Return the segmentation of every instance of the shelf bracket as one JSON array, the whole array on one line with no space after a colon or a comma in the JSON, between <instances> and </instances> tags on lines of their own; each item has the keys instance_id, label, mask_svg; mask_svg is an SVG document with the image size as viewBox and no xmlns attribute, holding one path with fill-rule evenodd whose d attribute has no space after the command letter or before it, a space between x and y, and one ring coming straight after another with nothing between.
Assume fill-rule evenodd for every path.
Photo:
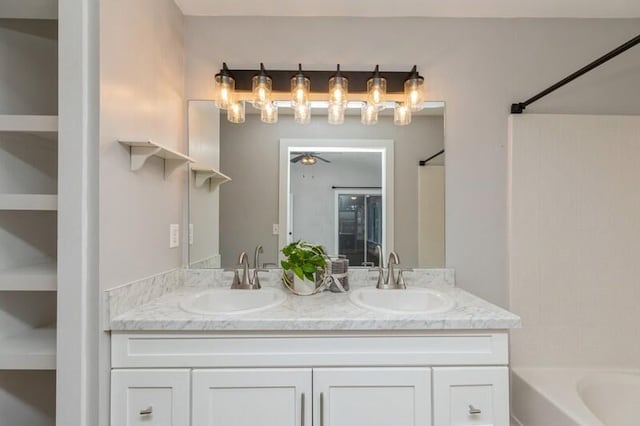
<instances>
[{"instance_id":1,"label":"shelf bracket","mask_svg":"<svg viewBox=\"0 0 640 426\"><path fill-rule=\"evenodd\" d=\"M210 179L217 174L213 172L199 171L195 171L195 186L198 187L202 187L205 183L206 181ZM209 188L211 191L211 182L210 180Z\"/></svg>"},{"instance_id":2,"label":"shelf bracket","mask_svg":"<svg viewBox=\"0 0 640 426\"><path fill-rule=\"evenodd\" d=\"M180 159L164 159L164 176L165 180L169 178L180 166L184 165L187 161Z\"/></svg>"},{"instance_id":3,"label":"shelf bracket","mask_svg":"<svg viewBox=\"0 0 640 426\"><path fill-rule=\"evenodd\" d=\"M222 184L229 181L230 179L220 176L220 174L214 171L194 170L195 174L195 187L202 187L208 180L209 191L213 191Z\"/></svg>"},{"instance_id":4,"label":"shelf bracket","mask_svg":"<svg viewBox=\"0 0 640 426\"><path fill-rule=\"evenodd\" d=\"M141 169L149 158L159 153L162 148L158 147L150 147L130 146L131 167L131 171L137 171Z\"/></svg>"}]
</instances>

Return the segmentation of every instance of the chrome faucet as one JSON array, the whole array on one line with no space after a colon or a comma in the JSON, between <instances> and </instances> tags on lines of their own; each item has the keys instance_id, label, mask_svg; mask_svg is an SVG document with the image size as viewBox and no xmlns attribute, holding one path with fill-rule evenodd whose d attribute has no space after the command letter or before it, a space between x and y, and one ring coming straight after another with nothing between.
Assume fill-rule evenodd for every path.
<instances>
[{"instance_id":1,"label":"chrome faucet","mask_svg":"<svg viewBox=\"0 0 640 426\"><path fill-rule=\"evenodd\" d=\"M256 269L260 268L260 253L261 255L264 251L262 246L261 245L257 245L259 246L256 246L254 254L254 269Z\"/></svg>"},{"instance_id":2,"label":"chrome faucet","mask_svg":"<svg viewBox=\"0 0 640 426\"><path fill-rule=\"evenodd\" d=\"M398 254L393 250L389 255L387 266L387 272L385 275L384 260L382 252L382 248L380 245L376 245L376 252L378 255L378 268L370 271L378 271L378 276L376 288L381 289L406 289L406 284L403 275L403 270L399 270L396 274L396 269L400 264L400 260Z\"/></svg>"},{"instance_id":3,"label":"chrome faucet","mask_svg":"<svg viewBox=\"0 0 640 426\"><path fill-rule=\"evenodd\" d=\"M231 289L260 289L261 287L258 276L258 272L264 271L262 269L254 268L253 275L254 276L250 277L249 262L248 258L247 253L243 251L239 257L238 263L243 269L242 275L242 279L240 281L238 269L234 269L234 277L232 282ZM259 252L256 250L256 254Z\"/></svg>"}]
</instances>

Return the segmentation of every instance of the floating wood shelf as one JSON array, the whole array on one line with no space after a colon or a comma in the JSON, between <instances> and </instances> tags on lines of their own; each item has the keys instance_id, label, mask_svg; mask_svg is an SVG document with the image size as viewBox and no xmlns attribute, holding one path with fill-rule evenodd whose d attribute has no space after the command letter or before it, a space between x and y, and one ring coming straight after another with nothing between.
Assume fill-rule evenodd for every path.
<instances>
[{"instance_id":1,"label":"floating wood shelf","mask_svg":"<svg viewBox=\"0 0 640 426\"><path fill-rule=\"evenodd\" d=\"M55 291L57 287L57 283L56 262L47 262L38 264L4 269L0 269L0 291Z\"/></svg>"},{"instance_id":2,"label":"floating wood shelf","mask_svg":"<svg viewBox=\"0 0 640 426\"><path fill-rule=\"evenodd\" d=\"M231 178L215 169L205 165L201 164L192 164L191 169L195 174L195 187L202 187L209 180L209 190L212 191L220 185L224 183L228 182L232 180Z\"/></svg>"},{"instance_id":3,"label":"floating wood shelf","mask_svg":"<svg viewBox=\"0 0 640 426\"><path fill-rule=\"evenodd\" d=\"M149 158L155 156L164 159L165 169L165 178L169 177L176 169L184 164L196 162L193 159L183 154L151 141L131 141L119 140L120 143L130 147L131 171L136 171L142 168Z\"/></svg>"},{"instance_id":4,"label":"floating wood shelf","mask_svg":"<svg viewBox=\"0 0 640 426\"><path fill-rule=\"evenodd\" d=\"M57 211L57 195L53 194L0 194L0 210L18 210Z\"/></svg>"},{"instance_id":5,"label":"floating wood shelf","mask_svg":"<svg viewBox=\"0 0 640 426\"><path fill-rule=\"evenodd\" d=\"M58 116L46 115L12 115L0 114L0 132L21 132L36 133L40 132L51 133L56 133L58 130Z\"/></svg>"},{"instance_id":6,"label":"floating wood shelf","mask_svg":"<svg viewBox=\"0 0 640 426\"><path fill-rule=\"evenodd\" d=\"M55 327L38 328L31 329L12 336L5 337L0 339L0 370L54 370L56 367L56 331Z\"/></svg>"}]
</instances>

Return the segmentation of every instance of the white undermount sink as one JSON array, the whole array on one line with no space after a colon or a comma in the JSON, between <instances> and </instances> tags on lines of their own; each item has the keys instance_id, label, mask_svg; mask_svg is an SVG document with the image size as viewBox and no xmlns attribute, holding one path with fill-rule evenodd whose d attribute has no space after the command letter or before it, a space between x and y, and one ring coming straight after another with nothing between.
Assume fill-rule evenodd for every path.
<instances>
[{"instance_id":1,"label":"white undermount sink","mask_svg":"<svg viewBox=\"0 0 640 426\"><path fill-rule=\"evenodd\" d=\"M382 290L375 288L361 288L353 291L350 295L350 300L357 305L363 308L386 313L405 314L429 314L445 312L453 308L454 304L453 300L448 296L440 292L434 290L423 288L415 288Z\"/></svg>"},{"instance_id":2,"label":"white undermount sink","mask_svg":"<svg viewBox=\"0 0 640 426\"><path fill-rule=\"evenodd\" d=\"M185 297L179 304L180 308L187 312L207 315L224 314L243 314L268 309L277 306L286 300L286 294L281 290L273 288L263 288L258 290L216 289L211 289L192 295Z\"/></svg>"}]
</instances>

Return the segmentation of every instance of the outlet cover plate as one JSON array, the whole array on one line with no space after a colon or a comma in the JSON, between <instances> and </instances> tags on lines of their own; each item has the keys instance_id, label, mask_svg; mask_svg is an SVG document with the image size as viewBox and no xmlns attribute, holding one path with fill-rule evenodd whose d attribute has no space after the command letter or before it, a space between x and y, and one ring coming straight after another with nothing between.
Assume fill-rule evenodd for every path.
<instances>
[{"instance_id":1,"label":"outlet cover plate","mask_svg":"<svg viewBox=\"0 0 640 426\"><path fill-rule=\"evenodd\" d=\"M169 248L175 248L179 247L179 224L170 224L170 235Z\"/></svg>"}]
</instances>

